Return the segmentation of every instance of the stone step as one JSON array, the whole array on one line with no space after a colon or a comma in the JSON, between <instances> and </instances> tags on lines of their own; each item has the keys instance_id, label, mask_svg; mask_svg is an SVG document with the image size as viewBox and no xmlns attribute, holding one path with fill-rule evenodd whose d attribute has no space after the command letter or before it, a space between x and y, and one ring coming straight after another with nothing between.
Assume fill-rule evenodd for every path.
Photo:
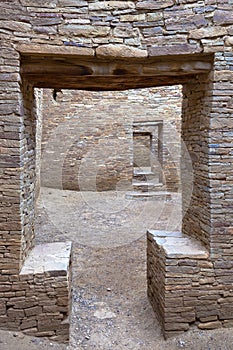
<instances>
[{"instance_id":1,"label":"stone step","mask_svg":"<svg viewBox=\"0 0 233 350\"><path fill-rule=\"evenodd\" d=\"M155 191L144 192L136 191L130 191L132 192L127 192L125 196L126 199L130 199L145 200L159 200L164 201L171 200L172 198L171 193L164 191L157 192Z\"/></svg>"},{"instance_id":2,"label":"stone step","mask_svg":"<svg viewBox=\"0 0 233 350\"><path fill-rule=\"evenodd\" d=\"M150 168L140 168L138 169L134 169L133 174L133 179L137 180L142 181L154 180L158 178L158 175L153 172L152 172Z\"/></svg>"},{"instance_id":3,"label":"stone step","mask_svg":"<svg viewBox=\"0 0 233 350\"><path fill-rule=\"evenodd\" d=\"M134 180L141 181L152 181L159 182L159 171L155 172L149 171L141 171L139 170L135 171L134 169L133 178Z\"/></svg>"},{"instance_id":4,"label":"stone step","mask_svg":"<svg viewBox=\"0 0 233 350\"><path fill-rule=\"evenodd\" d=\"M133 175L133 179L137 181L154 181L152 180L159 182L159 180L158 176L153 173L147 174L145 174L141 173L143 174L138 174L134 175L136 174Z\"/></svg>"},{"instance_id":5,"label":"stone step","mask_svg":"<svg viewBox=\"0 0 233 350\"><path fill-rule=\"evenodd\" d=\"M151 167L134 167L133 172L135 175L140 174L154 174L154 172L152 172Z\"/></svg>"},{"instance_id":6,"label":"stone step","mask_svg":"<svg viewBox=\"0 0 233 350\"><path fill-rule=\"evenodd\" d=\"M133 181L132 185L134 190L139 191L145 192L154 191L165 191L166 189L164 185L162 183L154 181L150 180L152 181Z\"/></svg>"}]
</instances>

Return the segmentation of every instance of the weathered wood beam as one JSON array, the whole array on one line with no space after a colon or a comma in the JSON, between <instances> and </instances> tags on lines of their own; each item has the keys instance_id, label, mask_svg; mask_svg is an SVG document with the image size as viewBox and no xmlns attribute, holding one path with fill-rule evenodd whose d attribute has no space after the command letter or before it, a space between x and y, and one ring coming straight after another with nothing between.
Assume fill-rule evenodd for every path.
<instances>
[{"instance_id":1,"label":"weathered wood beam","mask_svg":"<svg viewBox=\"0 0 233 350\"><path fill-rule=\"evenodd\" d=\"M34 85L34 87L43 88L70 89L93 90L101 91L112 90L121 90L150 87L182 84L186 83L191 79L195 79L196 75L191 74L182 76L156 76L152 77L134 76L133 75L129 76L67 76L63 74L27 74L23 75L28 81Z\"/></svg>"},{"instance_id":2,"label":"weathered wood beam","mask_svg":"<svg viewBox=\"0 0 233 350\"><path fill-rule=\"evenodd\" d=\"M21 70L22 74L27 73L37 74L40 73L58 73L62 72L67 75L93 75L97 76L108 75L125 75L136 74L141 76L162 75L192 74L197 74L209 71L212 66L211 62L200 60L178 60L180 61L167 60L151 62L126 64L125 62L104 62L96 60L92 62L83 60L52 60L48 58L46 59L29 59L23 60Z\"/></svg>"},{"instance_id":3,"label":"weathered wood beam","mask_svg":"<svg viewBox=\"0 0 233 350\"><path fill-rule=\"evenodd\" d=\"M90 57L92 56L85 57L74 55L67 55L62 51L60 55L56 52L49 55L47 51L43 54L29 53L25 51L21 54L21 74L36 87L53 88L83 89L92 90L120 90L125 89L169 85L185 83L189 77L209 72L212 67L212 55L190 55L179 57L164 57L133 59L126 60L115 59L111 60L106 58Z\"/></svg>"}]
</instances>

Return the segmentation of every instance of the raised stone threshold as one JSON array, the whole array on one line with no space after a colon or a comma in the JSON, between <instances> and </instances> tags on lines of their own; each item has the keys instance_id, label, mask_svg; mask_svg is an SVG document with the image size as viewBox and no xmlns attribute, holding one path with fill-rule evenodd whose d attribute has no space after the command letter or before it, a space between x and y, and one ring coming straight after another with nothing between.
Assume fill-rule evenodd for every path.
<instances>
[{"instance_id":1,"label":"raised stone threshold","mask_svg":"<svg viewBox=\"0 0 233 350\"><path fill-rule=\"evenodd\" d=\"M184 235L180 232L171 232L150 230L147 234L147 265L148 287L148 297L161 325L162 331L165 338L182 333L194 325L202 329L212 329L222 327L225 321L223 315L221 318L221 306L219 303L221 296L216 282L213 264L209 259L209 254L205 247L198 241Z\"/></svg>"},{"instance_id":2,"label":"raised stone threshold","mask_svg":"<svg viewBox=\"0 0 233 350\"><path fill-rule=\"evenodd\" d=\"M149 240L154 240L158 246L161 251L162 251L166 258L170 258L185 259L185 258L192 259L207 259L209 256L209 254L205 247L198 241L196 239L185 236L182 232L176 231L175 232L154 230L148 230L147 234Z\"/></svg>"},{"instance_id":3,"label":"raised stone threshold","mask_svg":"<svg viewBox=\"0 0 233 350\"><path fill-rule=\"evenodd\" d=\"M153 172L152 173L151 168L138 168L140 169L134 168L133 175L133 179L136 181L155 181L159 182L158 176Z\"/></svg>"},{"instance_id":4,"label":"raised stone threshold","mask_svg":"<svg viewBox=\"0 0 233 350\"><path fill-rule=\"evenodd\" d=\"M152 192L159 191L164 191L166 190L166 186L163 185L163 183L154 181L153 180L145 181L137 181L133 180L132 185L134 190L137 191L147 192L152 191Z\"/></svg>"},{"instance_id":5,"label":"raised stone threshold","mask_svg":"<svg viewBox=\"0 0 233 350\"><path fill-rule=\"evenodd\" d=\"M172 198L172 196L170 192L162 191L150 191L146 192L142 191L128 191L130 192L126 192L125 197L126 199L133 200L143 200L164 201L170 201Z\"/></svg>"},{"instance_id":6,"label":"raised stone threshold","mask_svg":"<svg viewBox=\"0 0 233 350\"><path fill-rule=\"evenodd\" d=\"M71 263L71 242L56 242L35 246L30 252L25 262L19 275L14 277L11 286L11 293L6 294L5 298L1 300L0 321L0 327L4 329L21 331L29 335L44 337L49 337L53 340L61 342L69 342L70 309Z\"/></svg>"},{"instance_id":7,"label":"raised stone threshold","mask_svg":"<svg viewBox=\"0 0 233 350\"><path fill-rule=\"evenodd\" d=\"M72 244L71 242L55 242L53 243L49 243L35 246L29 254L21 270L20 275L25 275L34 274L32 275L47 273L51 275L53 274L57 275L58 274L62 275L66 274L69 268L71 252L71 248Z\"/></svg>"}]
</instances>

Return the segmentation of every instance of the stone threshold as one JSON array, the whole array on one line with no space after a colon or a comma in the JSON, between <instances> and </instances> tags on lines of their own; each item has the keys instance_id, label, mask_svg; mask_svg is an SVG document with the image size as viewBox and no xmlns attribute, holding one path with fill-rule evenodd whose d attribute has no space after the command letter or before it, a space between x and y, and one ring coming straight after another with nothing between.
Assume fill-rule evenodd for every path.
<instances>
[{"instance_id":1,"label":"stone threshold","mask_svg":"<svg viewBox=\"0 0 233 350\"><path fill-rule=\"evenodd\" d=\"M26 275L33 274L33 275L37 274L54 272L62 274L66 274L69 268L71 253L72 242L55 242L53 243L49 243L40 245L36 245L31 251L24 264L21 270L20 275Z\"/></svg>"},{"instance_id":2,"label":"stone threshold","mask_svg":"<svg viewBox=\"0 0 233 350\"><path fill-rule=\"evenodd\" d=\"M12 276L11 292L7 294L1 306L5 314L0 317L0 328L9 330L21 331L25 334L40 337L48 337L52 340L64 343L69 341L71 289L71 256L72 246L71 242L54 242L35 246L29 253L19 275ZM1 288L9 288L8 281ZM21 291L16 293L15 291Z\"/></svg>"},{"instance_id":3,"label":"stone threshold","mask_svg":"<svg viewBox=\"0 0 233 350\"><path fill-rule=\"evenodd\" d=\"M194 259L209 259L209 253L205 247L201 243L201 242L191 237L186 236L181 232L173 232L154 230L148 230L147 235L148 233L148 239L155 240L157 244L164 252L166 258L174 258L183 259L187 258Z\"/></svg>"},{"instance_id":4,"label":"stone threshold","mask_svg":"<svg viewBox=\"0 0 233 350\"><path fill-rule=\"evenodd\" d=\"M150 191L146 192L136 191L130 191L132 192L128 192L125 194L125 198L131 200L147 200L168 201L172 199L171 193L163 191Z\"/></svg>"}]
</instances>

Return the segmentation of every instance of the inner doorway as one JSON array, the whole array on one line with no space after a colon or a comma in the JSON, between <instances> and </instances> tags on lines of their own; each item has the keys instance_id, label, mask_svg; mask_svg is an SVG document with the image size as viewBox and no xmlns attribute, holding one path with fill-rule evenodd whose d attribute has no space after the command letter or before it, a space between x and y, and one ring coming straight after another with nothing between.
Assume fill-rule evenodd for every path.
<instances>
[{"instance_id":1,"label":"inner doorway","mask_svg":"<svg viewBox=\"0 0 233 350\"><path fill-rule=\"evenodd\" d=\"M163 154L168 162L166 154L163 150L171 148L169 144L170 142L168 139L163 141L163 120L158 120L135 121L133 124L133 135L134 145L133 149L134 159L134 168L133 173L135 178L140 178L147 180L151 177L155 183L163 183L163 181L166 177L166 169L163 169ZM170 112L164 115L164 121L167 129L176 119L177 123L177 126L180 125L180 119L179 114L181 114L180 105L180 100L178 99L170 104L171 107ZM179 129L173 131L173 133L178 145L180 143L179 136ZM178 85L176 90L180 92L178 95L181 99L181 91ZM160 90L166 93L166 88ZM175 167L179 168L178 162ZM178 159L179 155L177 155Z\"/></svg>"},{"instance_id":2,"label":"inner doorway","mask_svg":"<svg viewBox=\"0 0 233 350\"><path fill-rule=\"evenodd\" d=\"M152 143L152 134L149 132L140 132L134 131L133 133L133 137L134 147L133 145L134 151L134 155L133 153L134 159L134 171L136 171L135 167L136 168L142 169L142 171L152 171L151 161Z\"/></svg>"}]
</instances>

